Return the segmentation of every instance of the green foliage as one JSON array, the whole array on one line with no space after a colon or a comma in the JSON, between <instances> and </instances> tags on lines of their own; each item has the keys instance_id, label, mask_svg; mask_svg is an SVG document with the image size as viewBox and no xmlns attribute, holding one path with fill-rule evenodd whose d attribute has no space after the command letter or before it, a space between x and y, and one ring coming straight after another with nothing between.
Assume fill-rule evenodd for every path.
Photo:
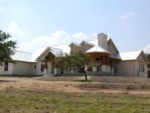
<instances>
[{"instance_id":1,"label":"green foliage","mask_svg":"<svg viewBox=\"0 0 150 113\"><path fill-rule=\"evenodd\" d=\"M55 60L55 66L61 69L61 70L66 69L70 70L74 69L78 69L78 71L84 73L85 79L86 81L87 79L87 75L85 71L85 65L87 65L89 61L89 56L86 54L80 51L78 52L77 52L73 55L67 55L64 57L57 57Z\"/></svg>"},{"instance_id":2,"label":"green foliage","mask_svg":"<svg viewBox=\"0 0 150 113\"><path fill-rule=\"evenodd\" d=\"M73 57L74 59L74 63L73 61L74 66L80 70L84 70L86 64L87 66L89 61L89 56L86 54L80 51L76 53L75 53Z\"/></svg>"},{"instance_id":3,"label":"green foliage","mask_svg":"<svg viewBox=\"0 0 150 113\"><path fill-rule=\"evenodd\" d=\"M76 69L80 70L84 69L85 65L87 65L89 61L89 56L80 51L80 52L75 53L74 55L67 55L63 57L57 57L55 60L55 66L59 68L63 68L71 70L72 69Z\"/></svg>"},{"instance_id":4,"label":"green foliage","mask_svg":"<svg viewBox=\"0 0 150 113\"><path fill-rule=\"evenodd\" d=\"M147 56L149 63L150 61L150 54L148 54Z\"/></svg>"},{"instance_id":5,"label":"green foliage","mask_svg":"<svg viewBox=\"0 0 150 113\"><path fill-rule=\"evenodd\" d=\"M8 39L11 37L8 33L7 33L0 31L0 64L2 65L3 62L12 62L11 55L15 54L14 53L14 51L16 47L16 42Z\"/></svg>"}]
</instances>

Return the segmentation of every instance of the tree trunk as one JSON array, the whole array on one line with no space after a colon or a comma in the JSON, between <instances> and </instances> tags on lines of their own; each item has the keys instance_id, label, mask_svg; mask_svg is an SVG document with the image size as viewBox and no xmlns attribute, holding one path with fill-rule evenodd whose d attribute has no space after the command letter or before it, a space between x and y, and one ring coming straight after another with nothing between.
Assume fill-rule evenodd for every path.
<instances>
[{"instance_id":1,"label":"tree trunk","mask_svg":"<svg viewBox=\"0 0 150 113\"><path fill-rule=\"evenodd\" d=\"M85 70L84 73L85 81L87 81L87 74Z\"/></svg>"}]
</instances>

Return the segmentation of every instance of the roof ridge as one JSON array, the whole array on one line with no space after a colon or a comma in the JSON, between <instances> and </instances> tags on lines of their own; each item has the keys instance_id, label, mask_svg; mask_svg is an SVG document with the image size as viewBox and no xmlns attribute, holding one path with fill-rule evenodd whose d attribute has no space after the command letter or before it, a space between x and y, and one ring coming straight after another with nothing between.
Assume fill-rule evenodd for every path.
<instances>
[{"instance_id":1,"label":"roof ridge","mask_svg":"<svg viewBox=\"0 0 150 113\"><path fill-rule=\"evenodd\" d=\"M20 52L29 54L33 54L34 53L24 51L16 50L16 52Z\"/></svg>"},{"instance_id":2,"label":"roof ridge","mask_svg":"<svg viewBox=\"0 0 150 113\"><path fill-rule=\"evenodd\" d=\"M141 52L143 50L137 50L133 51L129 51L119 52L120 53L128 53L131 52L129 53L134 52Z\"/></svg>"}]
</instances>

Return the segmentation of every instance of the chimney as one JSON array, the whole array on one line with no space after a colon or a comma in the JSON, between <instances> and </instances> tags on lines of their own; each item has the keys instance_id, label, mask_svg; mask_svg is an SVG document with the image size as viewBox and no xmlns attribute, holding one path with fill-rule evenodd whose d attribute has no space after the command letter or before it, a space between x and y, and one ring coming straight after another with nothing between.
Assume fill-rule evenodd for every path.
<instances>
[{"instance_id":1,"label":"chimney","mask_svg":"<svg viewBox=\"0 0 150 113\"><path fill-rule=\"evenodd\" d=\"M102 48L107 50L107 35L103 33L99 33L101 34L98 34L98 46L102 47Z\"/></svg>"}]
</instances>

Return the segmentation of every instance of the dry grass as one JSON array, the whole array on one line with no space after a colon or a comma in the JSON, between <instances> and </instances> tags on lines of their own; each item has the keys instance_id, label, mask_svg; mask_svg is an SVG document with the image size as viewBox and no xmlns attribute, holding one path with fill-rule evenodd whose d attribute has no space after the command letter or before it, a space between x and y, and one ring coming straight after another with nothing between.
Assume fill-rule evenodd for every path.
<instances>
[{"instance_id":1,"label":"dry grass","mask_svg":"<svg viewBox=\"0 0 150 113\"><path fill-rule=\"evenodd\" d=\"M150 79L149 78L145 78L131 77L114 76L88 76L88 80L94 82L98 82L113 83L141 83L141 82L146 84L147 83L149 84L150 83ZM84 76L58 76L50 77L44 76L46 77L42 76L44 77L37 77L36 79L40 80L49 81L80 81L84 80Z\"/></svg>"},{"instance_id":2,"label":"dry grass","mask_svg":"<svg viewBox=\"0 0 150 113\"><path fill-rule=\"evenodd\" d=\"M66 76L68 77L39 77L27 78L20 77L22 78L16 77L0 77L0 89L2 89L12 86L10 87L18 88L23 89L21 88L29 89L44 90L60 92L74 92L81 93L85 92L94 93L98 92L111 93L124 93L128 92L129 93L150 95L150 84L148 78L147 80L141 79L124 77L114 76L103 76L97 77L99 76L94 76L88 77L88 81L84 81L84 77L82 76L76 76L70 77Z\"/></svg>"}]
</instances>

